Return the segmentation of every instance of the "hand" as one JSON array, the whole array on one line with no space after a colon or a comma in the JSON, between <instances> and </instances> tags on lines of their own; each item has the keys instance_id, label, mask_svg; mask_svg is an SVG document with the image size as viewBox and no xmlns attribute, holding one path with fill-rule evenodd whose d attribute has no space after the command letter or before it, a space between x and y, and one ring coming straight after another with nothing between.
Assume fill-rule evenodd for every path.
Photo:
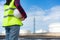
<instances>
[{"instance_id":1,"label":"hand","mask_svg":"<svg viewBox=\"0 0 60 40\"><path fill-rule=\"evenodd\" d=\"M20 18L21 21L24 21L26 19L24 18Z\"/></svg>"}]
</instances>

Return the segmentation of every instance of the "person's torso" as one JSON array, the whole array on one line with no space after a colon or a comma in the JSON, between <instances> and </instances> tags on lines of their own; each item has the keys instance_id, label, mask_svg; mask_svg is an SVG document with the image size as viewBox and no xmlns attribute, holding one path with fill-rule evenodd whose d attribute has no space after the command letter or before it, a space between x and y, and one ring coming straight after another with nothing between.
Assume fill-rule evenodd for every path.
<instances>
[{"instance_id":1,"label":"person's torso","mask_svg":"<svg viewBox=\"0 0 60 40\"><path fill-rule=\"evenodd\" d=\"M15 17L14 15L14 11L16 8L14 4L14 0L11 0L9 4L7 3L5 3L4 8L4 17L3 22L3 26L7 26L18 25L22 25L22 24L21 20Z\"/></svg>"}]
</instances>

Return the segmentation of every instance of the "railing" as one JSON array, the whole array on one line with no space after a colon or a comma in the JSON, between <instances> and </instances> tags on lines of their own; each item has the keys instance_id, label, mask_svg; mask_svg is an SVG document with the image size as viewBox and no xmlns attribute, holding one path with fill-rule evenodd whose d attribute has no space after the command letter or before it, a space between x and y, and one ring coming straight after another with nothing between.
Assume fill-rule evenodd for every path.
<instances>
[{"instance_id":1,"label":"railing","mask_svg":"<svg viewBox=\"0 0 60 40\"><path fill-rule=\"evenodd\" d=\"M25 38L32 39L30 38L37 39L44 39L42 38L47 39L55 39L53 38L57 39L56 38L60 39L60 33L36 33L32 34L28 34L24 35L26 34L18 36L21 38ZM5 37L5 35L0 35L0 39L4 39Z\"/></svg>"}]
</instances>

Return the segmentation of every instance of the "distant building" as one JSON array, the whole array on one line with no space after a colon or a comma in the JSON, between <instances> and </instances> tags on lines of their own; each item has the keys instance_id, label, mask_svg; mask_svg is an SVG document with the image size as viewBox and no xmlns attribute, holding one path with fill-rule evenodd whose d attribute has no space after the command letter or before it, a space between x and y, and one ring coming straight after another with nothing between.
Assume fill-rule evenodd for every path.
<instances>
[{"instance_id":1,"label":"distant building","mask_svg":"<svg viewBox=\"0 0 60 40\"><path fill-rule=\"evenodd\" d=\"M36 33L47 33L48 31L41 29L39 30L37 30Z\"/></svg>"}]
</instances>

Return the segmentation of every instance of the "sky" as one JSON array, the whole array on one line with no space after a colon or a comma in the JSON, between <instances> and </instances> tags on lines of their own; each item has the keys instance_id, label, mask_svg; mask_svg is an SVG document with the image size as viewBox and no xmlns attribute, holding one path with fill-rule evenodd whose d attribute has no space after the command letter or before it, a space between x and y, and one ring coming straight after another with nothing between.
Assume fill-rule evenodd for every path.
<instances>
[{"instance_id":1,"label":"sky","mask_svg":"<svg viewBox=\"0 0 60 40\"><path fill-rule=\"evenodd\" d=\"M21 30L30 30L32 32L34 31L34 18L35 18L35 28L36 30L35 30L36 32L41 32L41 31L44 31L45 32L45 31L48 31L49 33L50 27L53 24L54 25L54 22L58 26L58 24L60 24L60 0L21 0L21 4L27 14L27 15L28 16L27 19L25 21L23 21L23 23L24 25L21 27ZM3 8L2 8L4 5L3 4L5 3L5 0L0 0L0 26L2 26L2 22L1 22L3 17L3 12L4 12ZM4 31L4 28L0 27L1 28L0 31L2 32L2 31ZM50 29L53 30L53 29ZM54 30L55 30L55 29ZM57 30L58 31L58 30ZM52 32L52 31L51 31ZM60 32L60 31L59 32Z\"/></svg>"}]
</instances>

